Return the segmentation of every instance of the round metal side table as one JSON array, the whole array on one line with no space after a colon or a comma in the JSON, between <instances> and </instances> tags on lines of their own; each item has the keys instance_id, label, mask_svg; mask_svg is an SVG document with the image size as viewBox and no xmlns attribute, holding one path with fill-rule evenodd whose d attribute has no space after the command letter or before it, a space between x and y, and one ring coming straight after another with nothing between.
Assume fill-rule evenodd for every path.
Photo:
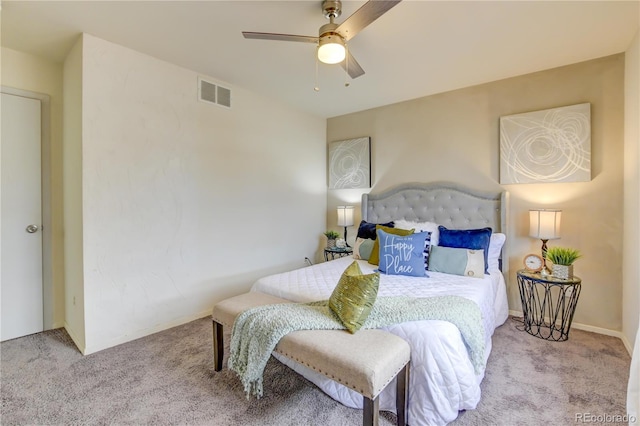
<instances>
[{"instance_id":1,"label":"round metal side table","mask_svg":"<svg viewBox=\"0 0 640 426\"><path fill-rule=\"evenodd\" d=\"M581 288L581 279L575 276L571 279L558 279L551 276L543 276L538 273L533 273L521 270L516 273L523 310L524 329L530 334L543 339L557 341L564 341L568 339L571 324L578 300Z\"/></svg>"},{"instance_id":2,"label":"round metal side table","mask_svg":"<svg viewBox=\"0 0 640 426\"><path fill-rule=\"evenodd\" d=\"M350 255L353 252L351 247L347 247L343 248L334 247L328 248L328 247L324 249L324 255L325 261L331 260L342 257Z\"/></svg>"}]
</instances>

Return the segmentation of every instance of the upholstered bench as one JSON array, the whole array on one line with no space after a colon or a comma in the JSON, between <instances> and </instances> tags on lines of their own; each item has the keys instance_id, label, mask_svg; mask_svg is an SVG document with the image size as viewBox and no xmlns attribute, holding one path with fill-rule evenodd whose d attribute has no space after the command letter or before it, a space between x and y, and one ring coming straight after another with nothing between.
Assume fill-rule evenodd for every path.
<instances>
[{"instance_id":1,"label":"upholstered bench","mask_svg":"<svg viewBox=\"0 0 640 426\"><path fill-rule=\"evenodd\" d=\"M385 331L373 329L367 329L351 334L345 330L305 330L292 332L284 336L276 346L275 351L361 394L364 402L363 422L365 426L378 424L379 414L379 395L393 379L397 377L397 394L396 399L397 425L402 426L406 425L406 412L410 348L407 342L401 338ZM292 303L287 300L256 292L250 292L220 302L214 306L212 317L213 321L214 357L215 370L219 372L222 368L224 347L223 338L223 327L231 328L236 317L245 310L262 305L282 303Z\"/></svg>"}]
</instances>

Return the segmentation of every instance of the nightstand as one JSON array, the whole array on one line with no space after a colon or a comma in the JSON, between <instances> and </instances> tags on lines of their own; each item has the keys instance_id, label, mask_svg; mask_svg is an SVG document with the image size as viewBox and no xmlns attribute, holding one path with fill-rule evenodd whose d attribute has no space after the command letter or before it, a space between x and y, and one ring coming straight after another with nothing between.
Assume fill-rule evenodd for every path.
<instances>
[{"instance_id":1,"label":"nightstand","mask_svg":"<svg viewBox=\"0 0 640 426\"><path fill-rule=\"evenodd\" d=\"M350 247L341 248L337 247L332 247L330 248L328 247L324 249L324 255L325 261L331 260L342 257L347 256L352 254L352 248Z\"/></svg>"},{"instance_id":2,"label":"nightstand","mask_svg":"<svg viewBox=\"0 0 640 426\"><path fill-rule=\"evenodd\" d=\"M557 279L550 275L546 276L520 269L517 273L517 278L523 310L524 329L530 334L543 339L557 341L564 341L568 339L569 331L578 300L581 288L581 279L575 276L571 279Z\"/></svg>"}]
</instances>

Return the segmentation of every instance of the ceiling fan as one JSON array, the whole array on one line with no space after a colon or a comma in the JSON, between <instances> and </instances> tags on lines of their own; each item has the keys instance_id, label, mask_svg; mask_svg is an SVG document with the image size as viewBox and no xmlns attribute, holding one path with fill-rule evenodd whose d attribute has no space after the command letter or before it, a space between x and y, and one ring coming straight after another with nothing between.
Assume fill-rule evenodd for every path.
<instances>
[{"instance_id":1,"label":"ceiling fan","mask_svg":"<svg viewBox=\"0 0 640 426\"><path fill-rule=\"evenodd\" d=\"M402 0L371 0L366 3L349 17L341 24L334 23L334 19L338 18L342 11L342 1L323 0L322 9L325 18L329 19L330 23L320 26L318 37L310 36L273 33L251 32L243 32L244 37L248 39L259 39L313 43L318 46L317 55L319 61L329 64L335 64L340 63L350 77L354 79L364 74L364 70L346 48L346 42L355 36L363 29L400 2Z\"/></svg>"}]
</instances>

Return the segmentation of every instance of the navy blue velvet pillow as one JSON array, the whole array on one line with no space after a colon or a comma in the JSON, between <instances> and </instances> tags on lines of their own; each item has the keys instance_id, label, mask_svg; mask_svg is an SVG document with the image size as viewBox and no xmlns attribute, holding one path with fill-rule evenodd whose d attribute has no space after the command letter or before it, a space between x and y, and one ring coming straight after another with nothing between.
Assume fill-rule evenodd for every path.
<instances>
[{"instance_id":1,"label":"navy blue velvet pillow","mask_svg":"<svg viewBox=\"0 0 640 426\"><path fill-rule=\"evenodd\" d=\"M362 220L359 226L357 237L365 239L370 239L374 240L377 238L376 231L376 225L378 224L372 223L367 222ZM392 228L394 227L394 221L386 223L380 224L380 225Z\"/></svg>"},{"instance_id":2,"label":"navy blue velvet pillow","mask_svg":"<svg viewBox=\"0 0 640 426\"><path fill-rule=\"evenodd\" d=\"M473 249L478 250L482 249L484 251L485 273L488 274L488 252L492 231L490 227L478 229L458 230L451 230L443 226L439 226L439 246L448 247Z\"/></svg>"}]
</instances>

